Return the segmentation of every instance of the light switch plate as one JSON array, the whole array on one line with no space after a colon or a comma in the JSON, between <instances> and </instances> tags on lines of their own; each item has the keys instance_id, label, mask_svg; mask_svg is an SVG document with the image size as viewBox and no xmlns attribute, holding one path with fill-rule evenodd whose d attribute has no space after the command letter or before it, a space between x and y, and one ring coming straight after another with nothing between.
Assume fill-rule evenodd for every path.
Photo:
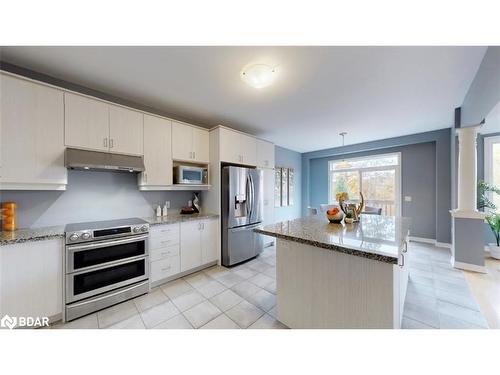
<instances>
[{"instance_id":1,"label":"light switch plate","mask_svg":"<svg viewBox=\"0 0 500 375\"><path fill-rule=\"evenodd\" d=\"M412 197L410 196L405 196L404 199L405 202L411 202L412 201Z\"/></svg>"},{"instance_id":2,"label":"light switch plate","mask_svg":"<svg viewBox=\"0 0 500 375\"><path fill-rule=\"evenodd\" d=\"M168 210L170 207L170 201L166 201L166 206Z\"/></svg>"}]
</instances>

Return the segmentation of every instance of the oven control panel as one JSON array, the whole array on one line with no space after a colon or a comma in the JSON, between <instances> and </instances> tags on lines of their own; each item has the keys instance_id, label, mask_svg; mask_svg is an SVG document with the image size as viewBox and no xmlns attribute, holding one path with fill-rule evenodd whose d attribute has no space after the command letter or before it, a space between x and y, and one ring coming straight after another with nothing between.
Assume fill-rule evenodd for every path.
<instances>
[{"instance_id":1,"label":"oven control panel","mask_svg":"<svg viewBox=\"0 0 500 375\"><path fill-rule=\"evenodd\" d=\"M107 228L90 230L82 230L70 232L65 232L66 240L66 244L77 243L95 241L112 238L129 236L139 234L144 234L149 232L149 224L138 224L140 225L124 226L111 228Z\"/></svg>"}]
</instances>

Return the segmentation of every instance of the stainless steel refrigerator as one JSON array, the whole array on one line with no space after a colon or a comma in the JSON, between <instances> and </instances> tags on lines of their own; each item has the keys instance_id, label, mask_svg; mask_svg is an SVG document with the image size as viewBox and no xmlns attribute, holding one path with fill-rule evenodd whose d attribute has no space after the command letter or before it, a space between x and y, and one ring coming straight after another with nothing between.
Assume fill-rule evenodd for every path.
<instances>
[{"instance_id":1,"label":"stainless steel refrigerator","mask_svg":"<svg viewBox=\"0 0 500 375\"><path fill-rule=\"evenodd\" d=\"M256 169L232 166L222 166L221 181L222 235L222 264L225 266L230 266L254 257L260 253L263 249L263 237L252 230L262 226L263 190L263 171Z\"/></svg>"}]
</instances>

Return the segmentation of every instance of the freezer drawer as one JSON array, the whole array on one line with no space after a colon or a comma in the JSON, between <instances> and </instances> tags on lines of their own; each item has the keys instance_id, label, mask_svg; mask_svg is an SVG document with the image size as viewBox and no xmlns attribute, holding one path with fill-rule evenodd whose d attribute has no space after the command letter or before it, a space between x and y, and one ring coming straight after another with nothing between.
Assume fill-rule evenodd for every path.
<instances>
[{"instance_id":1,"label":"freezer drawer","mask_svg":"<svg viewBox=\"0 0 500 375\"><path fill-rule=\"evenodd\" d=\"M260 223L259 224L229 229L227 231L226 246L223 247L222 262L223 266L230 266L244 261L254 257L260 253L263 249L263 240L262 236L254 232L254 229L262 227Z\"/></svg>"}]
</instances>

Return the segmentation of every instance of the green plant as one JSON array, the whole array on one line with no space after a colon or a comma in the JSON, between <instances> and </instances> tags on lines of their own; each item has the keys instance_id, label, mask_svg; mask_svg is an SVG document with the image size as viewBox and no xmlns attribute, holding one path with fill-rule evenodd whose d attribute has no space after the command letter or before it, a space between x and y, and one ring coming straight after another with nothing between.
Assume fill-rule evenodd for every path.
<instances>
[{"instance_id":1,"label":"green plant","mask_svg":"<svg viewBox=\"0 0 500 375\"><path fill-rule=\"evenodd\" d=\"M478 181L478 209L487 209L496 210L496 205L492 202L488 196L490 192L495 193L500 195L500 188L494 186L489 184L482 180Z\"/></svg>"},{"instance_id":2,"label":"green plant","mask_svg":"<svg viewBox=\"0 0 500 375\"><path fill-rule=\"evenodd\" d=\"M494 234L496 239L497 246L500 246L500 214L499 214L493 213L495 214L487 215L486 220Z\"/></svg>"}]
</instances>

